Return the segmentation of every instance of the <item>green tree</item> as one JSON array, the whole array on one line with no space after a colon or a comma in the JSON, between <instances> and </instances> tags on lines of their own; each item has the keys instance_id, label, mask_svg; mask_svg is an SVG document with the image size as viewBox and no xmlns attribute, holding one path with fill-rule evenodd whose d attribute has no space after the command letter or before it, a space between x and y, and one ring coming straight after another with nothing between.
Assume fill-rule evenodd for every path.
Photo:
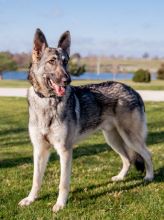
<instances>
[{"instance_id":1,"label":"green tree","mask_svg":"<svg viewBox=\"0 0 164 220\"><path fill-rule=\"evenodd\" d=\"M71 75L75 76L79 76L85 72L86 72L86 68L84 64L80 64L82 63L80 62L81 56L79 54L75 54L70 57L69 66L69 71Z\"/></svg>"},{"instance_id":2,"label":"green tree","mask_svg":"<svg viewBox=\"0 0 164 220\"><path fill-rule=\"evenodd\" d=\"M162 63L160 68L158 69L157 74L157 79L159 79L164 80L164 63Z\"/></svg>"},{"instance_id":3,"label":"green tree","mask_svg":"<svg viewBox=\"0 0 164 220\"><path fill-rule=\"evenodd\" d=\"M6 52L0 52L0 79L3 79L3 72L6 71L13 70L17 70L17 65L15 61L13 59L12 55L10 53Z\"/></svg>"}]
</instances>

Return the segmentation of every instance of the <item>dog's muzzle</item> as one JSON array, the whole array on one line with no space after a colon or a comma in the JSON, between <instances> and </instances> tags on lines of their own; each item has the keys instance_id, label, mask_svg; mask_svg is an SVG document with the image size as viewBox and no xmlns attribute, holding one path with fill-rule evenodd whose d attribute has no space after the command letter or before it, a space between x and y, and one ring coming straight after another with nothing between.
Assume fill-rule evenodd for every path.
<instances>
[{"instance_id":1,"label":"dog's muzzle","mask_svg":"<svg viewBox=\"0 0 164 220\"><path fill-rule=\"evenodd\" d=\"M47 81L48 87L52 88L51 89L56 95L61 97L65 95L66 91L66 86L70 84L71 82L71 78L69 77L63 77L59 80L58 78L58 80L54 78L54 74L52 75L51 73L48 78L47 76Z\"/></svg>"}]
</instances>

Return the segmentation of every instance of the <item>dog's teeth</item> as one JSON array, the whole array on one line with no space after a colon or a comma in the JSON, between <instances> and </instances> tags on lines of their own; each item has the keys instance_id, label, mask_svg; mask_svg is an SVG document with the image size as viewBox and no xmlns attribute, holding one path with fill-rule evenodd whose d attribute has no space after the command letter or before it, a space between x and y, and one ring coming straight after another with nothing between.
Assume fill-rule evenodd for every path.
<instances>
[{"instance_id":1,"label":"dog's teeth","mask_svg":"<svg viewBox=\"0 0 164 220\"><path fill-rule=\"evenodd\" d=\"M51 84L54 86L55 86L55 83L50 79Z\"/></svg>"}]
</instances>

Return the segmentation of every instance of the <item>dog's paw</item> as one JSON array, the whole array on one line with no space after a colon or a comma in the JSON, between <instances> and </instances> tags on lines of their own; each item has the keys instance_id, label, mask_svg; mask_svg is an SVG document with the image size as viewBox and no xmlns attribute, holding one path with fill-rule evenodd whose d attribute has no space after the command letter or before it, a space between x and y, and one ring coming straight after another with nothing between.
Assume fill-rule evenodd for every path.
<instances>
[{"instance_id":1,"label":"dog's paw","mask_svg":"<svg viewBox=\"0 0 164 220\"><path fill-rule=\"evenodd\" d=\"M31 204L31 203L35 200L29 197L27 197L23 199L17 204L22 207L23 206L27 206Z\"/></svg>"},{"instance_id":2,"label":"dog's paw","mask_svg":"<svg viewBox=\"0 0 164 220\"><path fill-rule=\"evenodd\" d=\"M56 213L60 210L64 208L65 205L64 204L56 203L53 207L52 211Z\"/></svg>"},{"instance_id":3,"label":"dog's paw","mask_svg":"<svg viewBox=\"0 0 164 220\"><path fill-rule=\"evenodd\" d=\"M145 176L144 179L145 182L149 182L153 181L154 177L153 175L151 176Z\"/></svg>"},{"instance_id":4,"label":"dog's paw","mask_svg":"<svg viewBox=\"0 0 164 220\"><path fill-rule=\"evenodd\" d=\"M124 177L117 175L118 176L114 176L110 179L114 182L117 181L121 181L125 178Z\"/></svg>"}]
</instances>

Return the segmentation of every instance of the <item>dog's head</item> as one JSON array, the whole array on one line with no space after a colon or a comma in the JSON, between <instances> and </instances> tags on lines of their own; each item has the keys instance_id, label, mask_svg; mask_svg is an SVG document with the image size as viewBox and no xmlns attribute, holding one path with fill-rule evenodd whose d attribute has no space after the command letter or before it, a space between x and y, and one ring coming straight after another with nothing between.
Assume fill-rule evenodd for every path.
<instances>
[{"instance_id":1,"label":"dog's head","mask_svg":"<svg viewBox=\"0 0 164 220\"><path fill-rule=\"evenodd\" d=\"M67 66L69 59L71 39L69 30L64 33L63 33L59 40L57 48L53 48L49 47L48 46L46 39L43 33L40 29L37 29L34 38L32 56L32 62L29 73L29 79L34 88L35 91L46 97L55 96L53 95L60 96L60 97L65 95L67 86L70 84L71 80L70 75L68 71Z\"/></svg>"}]
</instances>

